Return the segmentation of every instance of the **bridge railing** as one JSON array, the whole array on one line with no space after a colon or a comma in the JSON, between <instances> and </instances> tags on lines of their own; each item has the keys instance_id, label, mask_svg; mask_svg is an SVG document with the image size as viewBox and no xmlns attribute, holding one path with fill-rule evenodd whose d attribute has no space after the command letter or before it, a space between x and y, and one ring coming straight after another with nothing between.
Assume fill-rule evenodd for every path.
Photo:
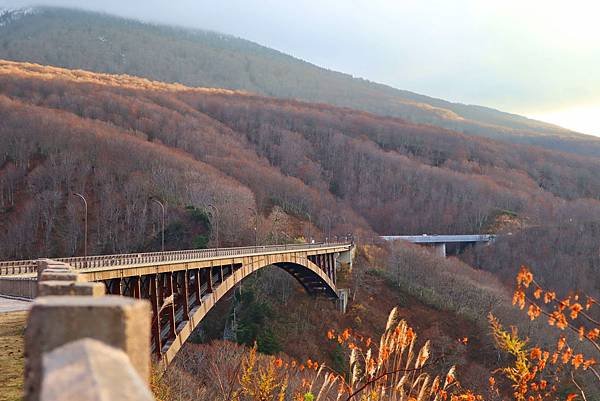
<instances>
[{"instance_id":1,"label":"bridge railing","mask_svg":"<svg viewBox=\"0 0 600 401\"><path fill-rule=\"evenodd\" d=\"M241 247L185 250L158 252L105 255L98 255L83 257L54 258L53 260L69 264L74 269L98 268L179 261L245 255L249 255L291 250L301 250L336 246L349 245L349 243L341 242L334 243L296 244L274 245L262 245ZM21 260L19 261L8 261L0 262L0 275L12 275L37 272L37 260Z\"/></svg>"},{"instance_id":2,"label":"bridge railing","mask_svg":"<svg viewBox=\"0 0 600 401\"><path fill-rule=\"evenodd\" d=\"M431 235L422 234L424 235L401 235L381 236L380 238L384 240L401 240L416 243L439 243L446 242L444 243L459 242L488 242L496 240L496 235L492 234L477 234L455 235L451 234Z\"/></svg>"},{"instance_id":3,"label":"bridge railing","mask_svg":"<svg viewBox=\"0 0 600 401\"><path fill-rule=\"evenodd\" d=\"M14 275L18 274L31 273L36 271L37 267L35 260L21 260L17 261L4 261L0 262L0 275Z\"/></svg>"}]
</instances>

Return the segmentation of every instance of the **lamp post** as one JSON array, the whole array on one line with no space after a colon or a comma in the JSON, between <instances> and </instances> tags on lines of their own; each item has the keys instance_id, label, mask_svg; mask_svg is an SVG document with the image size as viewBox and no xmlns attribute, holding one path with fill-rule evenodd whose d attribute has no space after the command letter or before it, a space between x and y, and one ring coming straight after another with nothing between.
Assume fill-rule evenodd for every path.
<instances>
[{"instance_id":1,"label":"lamp post","mask_svg":"<svg viewBox=\"0 0 600 401\"><path fill-rule=\"evenodd\" d=\"M274 237L275 244L279 244L279 240L280 240L278 232L278 224L280 220L280 212L277 208L274 213L273 224L271 229L271 233Z\"/></svg>"},{"instance_id":2,"label":"lamp post","mask_svg":"<svg viewBox=\"0 0 600 401\"><path fill-rule=\"evenodd\" d=\"M258 245L258 238L257 234L258 230L258 212L256 209L252 208L249 207L248 209L254 213L255 217L255 225L254 229L255 233L255 252Z\"/></svg>"},{"instance_id":3,"label":"lamp post","mask_svg":"<svg viewBox=\"0 0 600 401\"><path fill-rule=\"evenodd\" d=\"M209 203L208 208L214 209L214 214L213 214L215 222L215 235L216 247L218 248L220 247L219 236L219 209L215 206Z\"/></svg>"},{"instance_id":4,"label":"lamp post","mask_svg":"<svg viewBox=\"0 0 600 401\"><path fill-rule=\"evenodd\" d=\"M311 244L311 233L312 219L310 214L308 213L306 213L306 217L307 216L309 220L308 231L308 243Z\"/></svg>"},{"instance_id":5,"label":"lamp post","mask_svg":"<svg viewBox=\"0 0 600 401\"><path fill-rule=\"evenodd\" d=\"M164 237L165 231L165 209L164 205L161 201L154 197L150 197L149 199L154 202L158 204L161 208L162 212L162 220L161 241L161 251L164 252L165 248L165 241Z\"/></svg>"},{"instance_id":6,"label":"lamp post","mask_svg":"<svg viewBox=\"0 0 600 401\"><path fill-rule=\"evenodd\" d=\"M326 216L328 221L328 222L327 241L325 242L330 242L331 240L331 217L328 213Z\"/></svg>"},{"instance_id":7,"label":"lamp post","mask_svg":"<svg viewBox=\"0 0 600 401\"><path fill-rule=\"evenodd\" d=\"M82 194L78 193L73 193L73 195L78 197L81 198L84 204L84 214L85 212L84 219L84 256L87 257L87 248L88 226L88 206L87 202L85 198Z\"/></svg>"}]
</instances>

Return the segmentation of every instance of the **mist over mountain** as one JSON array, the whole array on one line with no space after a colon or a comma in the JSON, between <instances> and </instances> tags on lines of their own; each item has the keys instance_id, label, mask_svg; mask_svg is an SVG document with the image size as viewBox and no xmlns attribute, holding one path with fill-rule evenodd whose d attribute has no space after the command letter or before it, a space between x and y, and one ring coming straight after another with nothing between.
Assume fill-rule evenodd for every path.
<instances>
[{"instance_id":1,"label":"mist over mountain","mask_svg":"<svg viewBox=\"0 0 600 401\"><path fill-rule=\"evenodd\" d=\"M168 82L175 82L194 87L213 87L241 90L268 96L324 103L363 110L386 116L399 117L415 123L429 124L475 136L482 136L509 142L528 144L585 155L600 156L600 141L596 138L580 134L549 124L484 107L453 103L393 88L322 68L248 41L219 33L170 27L144 23L103 14L67 9L43 7L34 9L5 11L0 17L0 58L108 73L123 73Z\"/></svg>"}]
</instances>

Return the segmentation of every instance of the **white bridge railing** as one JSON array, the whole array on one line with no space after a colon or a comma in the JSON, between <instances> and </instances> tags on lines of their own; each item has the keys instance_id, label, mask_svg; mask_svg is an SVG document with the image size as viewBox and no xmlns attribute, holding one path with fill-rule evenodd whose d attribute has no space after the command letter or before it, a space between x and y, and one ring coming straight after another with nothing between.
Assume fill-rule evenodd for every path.
<instances>
[{"instance_id":1,"label":"white bridge railing","mask_svg":"<svg viewBox=\"0 0 600 401\"><path fill-rule=\"evenodd\" d=\"M232 256L251 255L294 250L314 249L350 245L346 242L334 243L298 244L274 245L263 245L243 247L185 250L158 252L100 255L81 257L53 258L53 260L69 264L72 269L79 269L98 268L147 264L176 261L206 259ZM19 260L17 261L0 261L0 276L14 275L37 272L37 260Z\"/></svg>"},{"instance_id":2,"label":"white bridge railing","mask_svg":"<svg viewBox=\"0 0 600 401\"><path fill-rule=\"evenodd\" d=\"M381 236L380 238L388 241L401 240L419 244L451 243L480 242L492 242L496 239L496 235L492 234L479 234L457 235L436 235L438 234L432 235L423 234L421 235L401 235Z\"/></svg>"}]
</instances>

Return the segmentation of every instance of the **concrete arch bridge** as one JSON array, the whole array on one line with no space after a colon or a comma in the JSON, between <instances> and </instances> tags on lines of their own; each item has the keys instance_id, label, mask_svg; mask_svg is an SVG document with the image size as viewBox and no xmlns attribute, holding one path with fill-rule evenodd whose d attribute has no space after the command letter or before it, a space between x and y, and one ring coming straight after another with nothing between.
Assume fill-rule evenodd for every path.
<instances>
[{"instance_id":1,"label":"concrete arch bridge","mask_svg":"<svg viewBox=\"0 0 600 401\"><path fill-rule=\"evenodd\" d=\"M451 255L456 255L464 251L466 247L481 244L489 244L494 242L497 237L495 234L480 234L458 235L433 235L424 234L420 235L399 235L381 236L380 238L387 241L404 241L423 246L433 248L439 256L444 257Z\"/></svg>"},{"instance_id":2,"label":"concrete arch bridge","mask_svg":"<svg viewBox=\"0 0 600 401\"><path fill-rule=\"evenodd\" d=\"M309 294L318 295L337 301L336 270L342 264L351 264L354 247L351 243L284 245L129 254L7 262L0 262L0 295L5 285L35 280L45 267L52 267L53 262L65 263L77 272L77 280L104 283L108 294L113 294L149 300L152 308L151 350L164 368L169 364L195 328L212 308L226 293L247 276L267 266L274 265L286 271L296 279Z\"/></svg>"}]
</instances>

